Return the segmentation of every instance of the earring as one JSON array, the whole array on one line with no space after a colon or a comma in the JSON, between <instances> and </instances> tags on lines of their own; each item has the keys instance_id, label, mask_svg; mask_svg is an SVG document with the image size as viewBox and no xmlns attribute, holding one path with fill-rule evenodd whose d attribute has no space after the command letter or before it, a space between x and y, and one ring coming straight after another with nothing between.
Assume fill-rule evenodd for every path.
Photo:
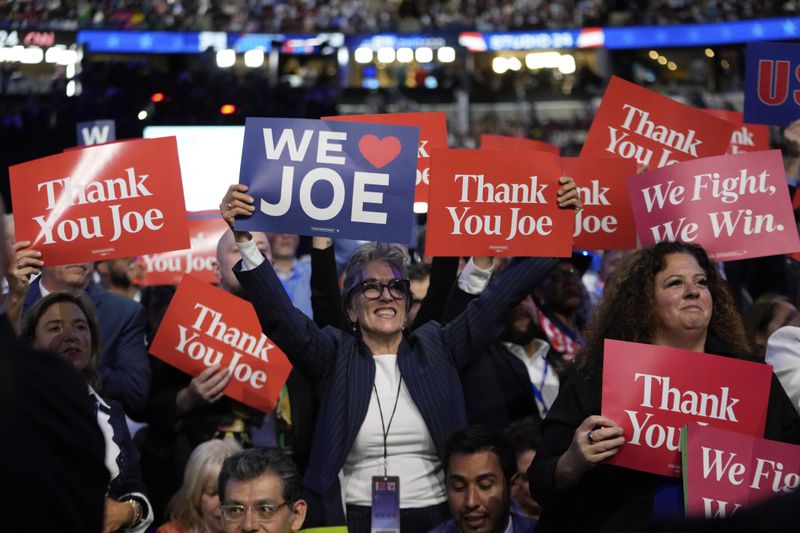
<instances>
[{"instance_id":1,"label":"earring","mask_svg":"<svg viewBox=\"0 0 800 533\"><path fill-rule=\"evenodd\" d=\"M357 321L356 323L355 321L351 323L352 331L355 332L357 331Z\"/></svg>"}]
</instances>

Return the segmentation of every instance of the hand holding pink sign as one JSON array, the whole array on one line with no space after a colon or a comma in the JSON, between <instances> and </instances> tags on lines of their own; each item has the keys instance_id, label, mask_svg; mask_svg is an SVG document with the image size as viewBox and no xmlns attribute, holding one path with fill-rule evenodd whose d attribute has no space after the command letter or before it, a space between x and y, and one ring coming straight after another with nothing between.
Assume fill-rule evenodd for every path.
<instances>
[{"instance_id":1,"label":"hand holding pink sign","mask_svg":"<svg viewBox=\"0 0 800 533\"><path fill-rule=\"evenodd\" d=\"M757 436L763 436L772 372L768 365L662 346L606 340L603 365L602 414L623 427L626 444L607 463L665 476L680 477L680 429L687 423L709 425Z\"/></svg>"}]
</instances>

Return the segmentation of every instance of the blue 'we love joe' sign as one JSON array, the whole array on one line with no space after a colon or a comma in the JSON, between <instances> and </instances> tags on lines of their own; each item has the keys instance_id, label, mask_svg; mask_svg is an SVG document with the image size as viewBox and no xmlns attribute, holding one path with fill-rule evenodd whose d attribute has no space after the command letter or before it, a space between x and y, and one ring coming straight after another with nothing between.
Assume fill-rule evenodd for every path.
<instances>
[{"instance_id":1,"label":"blue 'we love joe' sign","mask_svg":"<svg viewBox=\"0 0 800 533\"><path fill-rule=\"evenodd\" d=\"M408 244L412 232L413 206L419 128L400 126L300 119L247 118L246 122L239 182L249 186L249 192L255 199L256 210L252 216L236 220L236 230L253 230L392 242Z\"/></svg>"}]
</instances>

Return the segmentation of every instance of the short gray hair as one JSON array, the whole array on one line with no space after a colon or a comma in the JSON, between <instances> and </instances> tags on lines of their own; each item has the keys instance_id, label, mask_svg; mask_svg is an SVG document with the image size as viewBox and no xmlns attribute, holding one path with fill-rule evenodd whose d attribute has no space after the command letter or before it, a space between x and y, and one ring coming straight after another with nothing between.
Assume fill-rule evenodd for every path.
<instances>
[{"instance_id":1,"label":"short gray hair","mask_svg":"<svg viewBox=\"0 0 800 533\"><path fill-rule=\"evenodd\" d=\"M398 279L408 279L408 265L410 261L408 254L404 248L396 244L368 242L359 247L349 259L344 272L344 296L343 303L346 309L351 307L353 290L363 279L363 269L370 263L374 261L382 261L390 267ZM407 305L410 305L410 301L407 297Z\"/></svg>"},{"instance_id":2,"label":"short gray hair","mask_svg":"<svg viewBox=\"0 0 800 533\"><path fill-rule=\"evenodd\" d=\"M250 481L268 473L273 474L280 479L282 496L290 506L301 498L301 480L296 466L288 456L274 448L249 448L241 451L229 457L223 462L218 481L218 490L220 502L225 503L225 488L229 481Z\"/></svg>"}]
</instances>

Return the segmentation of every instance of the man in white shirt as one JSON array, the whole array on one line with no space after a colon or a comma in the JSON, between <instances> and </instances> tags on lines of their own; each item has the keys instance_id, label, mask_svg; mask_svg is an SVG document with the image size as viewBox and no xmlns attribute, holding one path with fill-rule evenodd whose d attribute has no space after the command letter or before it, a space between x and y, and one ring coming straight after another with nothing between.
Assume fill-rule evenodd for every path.
<instances>
[{"instance_id":1,"label":"man in white shirt","mask_svg":"<svg viewBox=\"0 0 800 533\"><path fill-rule=\"evenodd\" d=\"M548 356L551 351L551 347L539 328L536 321L536 310L532 298L529 296L512 310L507 320L507 331L506 338L503 344L505 348L525 365L531 384L540 416L544 418L558 395L560 380Z\"/></svg>"},{"instance_id":2,"label":"man in white shirt","mask_svg":"<svg viewBox=\"0 0 800 533\"><path fill-rule=\"evenodd\" d=\"M506 320L506 330L501 341L494 343L462 377L470 423L477 423L496 428L502 428L512 421L530 415L534 402L539 414L543 419L558 394L560 379L552 360L558 353L554 351L541 330L536 319L537 313L532 298L528 296L510 311ZM497 258L475 257L468 262L458 280L458 287L451 294L449 312L454 313L467 305L467 301L483 291L497 268Z\"/></svg>"}]
</instances>

